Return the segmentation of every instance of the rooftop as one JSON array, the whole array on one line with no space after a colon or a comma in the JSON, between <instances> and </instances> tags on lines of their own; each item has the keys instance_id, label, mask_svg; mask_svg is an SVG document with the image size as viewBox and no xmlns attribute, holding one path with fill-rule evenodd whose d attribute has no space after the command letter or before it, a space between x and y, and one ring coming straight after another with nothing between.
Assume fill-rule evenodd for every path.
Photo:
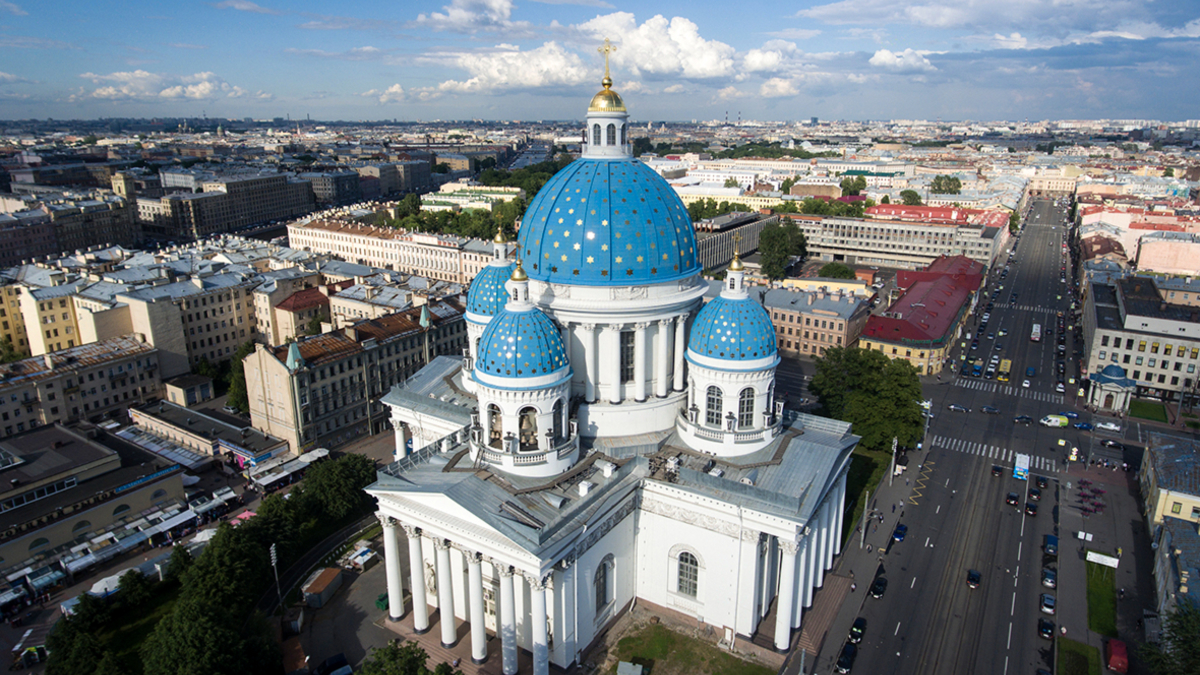
<instances>
[{"instance_id":1,"label":"rooftop","mask_svg":"<svg viewBox=\"0 0 1200 675\"><path fill-rule=\"evenodd\" d=\"M137 335L129 335L91 343L29 358L6 364L0 364L0 386L18 385L31 381L37 381L55 375L61 375L65 372L74 372L100 366L119 359L126 359L156 352L156 348L145 342Z\"/></svg>"}]
</instances>

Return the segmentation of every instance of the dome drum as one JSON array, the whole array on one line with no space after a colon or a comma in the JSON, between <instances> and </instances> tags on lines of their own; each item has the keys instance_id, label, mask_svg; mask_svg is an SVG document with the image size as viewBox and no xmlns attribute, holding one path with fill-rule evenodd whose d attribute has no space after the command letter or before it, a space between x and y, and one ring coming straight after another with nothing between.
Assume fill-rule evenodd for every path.
<instances>
[{"instance_id":1,"label":"dome drum","mask_svg":"<svg viewBox=\"0 0 1200 675\"><path fill-rule=\"evenodd\" d=\"M579 437L577 420L569 418L568 394L569 384L564 381L552 387L526 391L495 389L482 385L478 387L479 412L472 413L469 437L470 455L474 461L485 463L507 473L532 477L544 477L557 475L568 469L579 457Z\"/></svg>"},{"instance_id":2,"label":"dome drum","mask_svg":"<svg viewBox=\"0 0 1200 675\"><path fill-rule=\"evenodd\" d=\"M766 447L781 433L784 402L774 400L774 368L749 372L732 372L693 367L689 380L689 400L676 418L676 431L688 446L722 457L733 457L748 454Z\"/></svg>"}]
</instances>

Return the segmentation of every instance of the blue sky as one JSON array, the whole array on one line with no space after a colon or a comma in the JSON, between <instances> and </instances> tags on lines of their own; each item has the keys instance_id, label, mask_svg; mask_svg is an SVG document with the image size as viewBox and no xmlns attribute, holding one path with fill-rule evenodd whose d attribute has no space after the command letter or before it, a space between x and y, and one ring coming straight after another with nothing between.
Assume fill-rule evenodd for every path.
<instances>
[{"instance_id":1,"label":"blue sky","mask_svg":"<svg viewBox=\"0 0 1200 675\"><path fill-rule=\"evenodd\" d=\"M270 0L47 2L0 0L0 119L188 116L346 119L578 119L602 75L603 61L596 50L605 36L616 43L612 74L635 120L684 120L742 116L747 119L1015 119L1144 118L1170 120L1200 118L1200 2L1190 0L861 0L784 2L712 0L629 2L618 0L362 0L342 3Z\"/></svg>"}]
</instances>

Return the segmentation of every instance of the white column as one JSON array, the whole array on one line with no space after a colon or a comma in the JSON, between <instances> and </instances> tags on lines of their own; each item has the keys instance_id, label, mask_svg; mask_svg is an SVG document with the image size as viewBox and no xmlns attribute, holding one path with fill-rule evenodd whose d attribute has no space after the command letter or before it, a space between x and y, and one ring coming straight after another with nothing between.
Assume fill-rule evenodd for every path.
<instances>
[{"instance_id":1,"label":"white column","mask_svg":"<svg viewBox=\"0 0 1200 675\"><path fill-rule=\"evenodd\" d=\"M671 320L659 320L656 333L657 351L655 362L655 395L660 398L666 396L668 392L668 363L670 359L670 345L673 338L670 332L671 326Z\"/></svg>"},{"instance_id":2,"label":"white column","mask_svg":"<svg viewBox=\"0 0 1200 675\"><path fill-rule=\"evenodd\" d=\"M634 354L634 376L635 388L634 397L637 402L642 402L646 400L646 329L649 323L637 323L635 327Z\"/></svg>"},{"instance_id":3,"label":"white column","mask_svg":"<svg viewBox=\"0 0 1200 675\"><path fill-rule=\"evenodd\" d=\"M408 452L407 443L408 437L407 430L402 422L393 419L394 427L395 443L394 456L394 460L398 460L407 456Z\"/></svg>"},{"instance_id":4,"label":"white column","mask_svg":"<svg viewBox=\"0 0 1200 675\"><path fill-rule=\"evenodd\" d=\"M621 402L622 379L621 356L621 325L608 326L607 332L610 345L608 349L610 356L608 367L609 393L608 400L612 403L617 404ZM601 354L606 350L601 349Z\"/></svg>"},{"instance_id":5,"label":"white column","mask_svg":"<svg viewBox=\"0 0 1200 675\"><path fill-rule=\"evenodd\" d=\"M533 669L534 675L548 675L549 658L548 651L546 585L546 579L529 579L532 609L531 616L532 623Z\"/></svg>"},{"instance_id":6,"label":"white column","mask_svg":"<svg viewBox=\"0 0 1200 675\"><path fill-rule=\"evenodd\" d=\"M812 607L815 591L820 573L816 561L816 553L819 547L819 528L815 529L815 522L813 527L806 528L806 547L808 579L804 587L804 608Z\"/></svg>"},{"instance_id":7,"label":"white column","mask_svg":"<svg viewBox=\"0 0 1200 675\"><path fill-rule=\"evenodd\" d=\"M828 511L827 502L822 504L817 516L817 548L815 557L816 573L814 584L814 588L818 589L823 587L823 578L825 569L824 562L825 558L824 551L828 543L828 538L827 517Z\"/></svg>"},{"instance_id":8,"label":"white column","mask_svg":"<svg viewBox=\"0 0 1200 675\"><path fill-rule=\"evenodd\" d=\"M837 499L835 500L836 508L834 551L834 555L840 555L841 549L843 542L842 538L843 534L845 509L846 485L846 478L844 475L838 483Z\"/></svg>"},{"instance_id":9,"label":"white column","mask_svg":"<svg viewBox=\"0 0 1200 675\"><path fill-rule=\"evenodd\" d=\"M456 622L454 612L453 585L453 574L450 561L450 550L448 542L443 539L436 539L434 543L436 554L437 593L439 603L441 634L441 643L444 648L452 648L456 642Z\"/></svg>"},{"instance_id":10,"label":"white column","mask_svg":"<svg viewBox=\"0 0 1200 675\"><path fill-rule=\"evenodd\" d=\"M838 501L835 489L830 492L826 500L828 505L827 528L829 537L825 549L825 569L828 570L832 568L835 547L838 536L836 529L837 514L836 512Z\"/></svg>"},{"instance_id":11,"label":"white column","mask_svg":"<svg viewBox=\"0 0 1200 675\"><path fill-rule=\"evenodd\" d=\"M673 387L675 391L684 391L684 353L686 348L685 339L685 333L686 315L681 315L675 318L676 323L674 353Z\"/></svg>"},{"instance_id":12,"label":"white column","mask_svg":"<svg viewBox=\"0 0 1200 675\"><path fill-rule=\"evenodd\" d=\"M581 339L585 364L585 398L590 403L599 400L597 364L597 353L598 349L596 328L595 324L582 324L583 334Z\"/></svg>"},{"instance_id":13,"label":"white column","mask_svg":"<svg viewBox=\"0 0 1200 675\"><path fill-rule=\"evenodd\" d=\"M809 591L808 584L808 551L809 539L805 535L800 542L796 561L797 565L797 586L793 608L793 628L799 628L807 595Z\"/></svg>"},{"instance_id":14,"label":"white column","mask_svg":"<svg viewBox=\"0 0 1200 675\"><path fill-rule=\"evenodd\" d=\"M472 552L466 555L468 571L469 618L471 639L472 663L481 664L487 660L487 648L483 586L480 554Z\"/></svg>"},{"instance_id":15,"label":"white column","mask_svg":"<svg viewBox=\"0 0 1200 675\"><path fill-rule=\"evenodd\" d=\"M797 544L793 541L787 541L780 539L778 543L782 553L782 561L779 573L779 587L776 604L775 647L777 651L786 653L790 645L792 617L792 608L794 599Z\"/></svg>"},{"instance_id":16,"label":"white column","mask_svg":"<svg viewBox=\"0 0 1200 675\"><path fill-rule=\"evenodd\" d=\"M430 630L424 573L425 566L423 559L421 530L406 524L403 528L408 538L408 545L410 561L410 586L412 593L414 632L422 635Z\"/></svg>"},{"instance_id":17,"label":"white column","mask_svg":"<svg viewBox=\"0 0 1200 675\"><path fill-rule=\"evenodd\" d=\"M381 514L377 514L383 527L384 543L386 584L388 596L389 621L397 621L403 616L403 597L400 559L397 529L399 525L398 521L392 517Z\"/></svg>"},{"instance_id":18,"label":"white column","mask_svg":"<svg viewBox=\"0 0 1200 675\"><path fill-rule=\"evenodd\" d=\"M504 564L500 569L500 635L502 643L502 670L505 675L516 675L518 668L518 654L516 640L516 631L515 600L512 568Z\"/></svg>"},{"instance_id":19,"label":"white column","mask_svg":"<svg viewBox=\"0 0 1200 675\"><path fill-rule=\"evenodd\" d=\"M576 638L574 622L575 614L575 589L577 570L577 564L575 560L568 558L562 561L561 587L555 594L555 612L561 623L561 630L556 633L562 638L555 640L564 646L564 659L569 662L576 657Z\"/></svg>"}]
</instances>

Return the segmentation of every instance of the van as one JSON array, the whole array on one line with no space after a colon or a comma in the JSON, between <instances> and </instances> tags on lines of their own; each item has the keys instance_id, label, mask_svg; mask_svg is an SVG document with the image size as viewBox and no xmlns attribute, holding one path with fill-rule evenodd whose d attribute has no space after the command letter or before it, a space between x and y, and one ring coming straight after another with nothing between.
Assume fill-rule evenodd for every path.
<instances>
[{"instance_id":1,"label":"van","mask_svg":"<svg viewBox=\"0 0 1200 675\"><path fill-rule=\"evenodd\" d=\"M1116 639L1109 639L1105 646L1105 663L1107 668L1112 671L1118 673L1123 674L1127 673L1128 665L1127 651L1125 643Z\"/></svg>"},{"instance_id":2,"label":"van","mask_svg":"<svg viewBox=\"0 0 1200 675\"><path fill-rule=\"evenodd\" d=\"M1045 535L1043 547L1044 551L1047 555L1056 557L1058 552L1058 537L1051 535Z\"/></svg>"},{"instance_id":3,"label":"van","mask_svg":"<svg viewBox=\"0 0 1200 675\"><path fill-rule=\"evenodd\" d=\"M1068 426L1069 422L1067 417L1060 415L1047 415L1040 420L1040 424L1048 427L1059 428Z\"/></svg>"}]
</instances>

